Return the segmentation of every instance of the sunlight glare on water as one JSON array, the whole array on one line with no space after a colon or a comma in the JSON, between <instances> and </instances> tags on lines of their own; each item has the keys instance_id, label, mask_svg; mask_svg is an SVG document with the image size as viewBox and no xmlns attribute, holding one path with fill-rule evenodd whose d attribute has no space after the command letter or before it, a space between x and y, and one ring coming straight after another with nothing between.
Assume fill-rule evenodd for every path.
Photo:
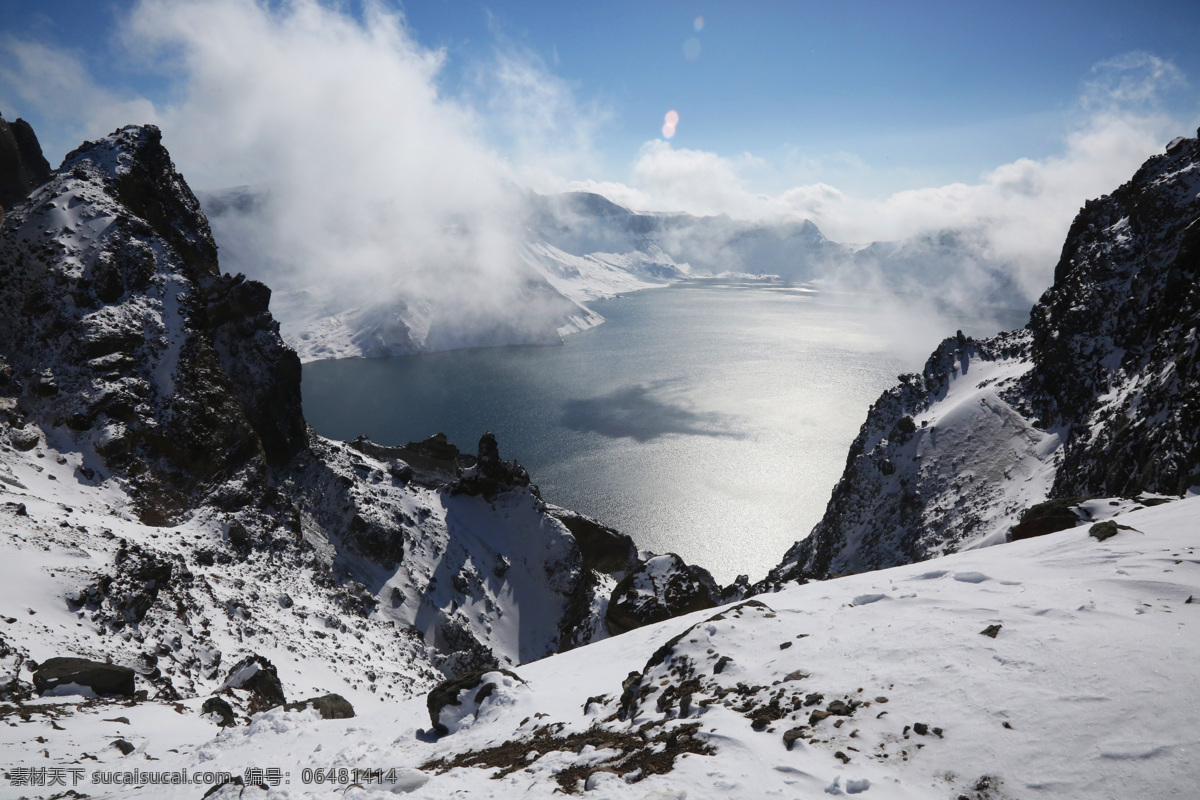
<instances>
[{"instance_id":1,"label":"sunlight glare on water","mask_svg":"<svg viewBox=\"0 0 1200 800\"><path fill-rule=\"evenodd\" d=\"M567 337L563 346L490 348L382 360L356 359L305 364L303 385L306 416L320 433L344 440L363 433L386 445L418 440L442 430L463 450L472 451L484 430L495 431L503 457L524 463L548 501L582 512L633 536L641 548L677 554L708 569L724 584L743 572L758 580L819 520L869 406L900 372L918 370L945 330L916 334L909 322L858 297L785 284L720 280L689 282L592 304L609 321L595 329Z\"/></svg>"}]
</instances>

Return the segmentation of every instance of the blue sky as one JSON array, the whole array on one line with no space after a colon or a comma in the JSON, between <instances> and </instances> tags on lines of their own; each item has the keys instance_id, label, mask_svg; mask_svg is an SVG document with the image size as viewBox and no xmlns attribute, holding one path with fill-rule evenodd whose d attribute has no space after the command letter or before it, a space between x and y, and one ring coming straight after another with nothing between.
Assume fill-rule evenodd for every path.
<instances>
[{"instance_id":1,"label":"blue sky","mask_svg":"<svg viewBox=\"0 0 1200 800\"><path fill-rule=\"evenodd\" d=\"M664 111L675 107L682 117L674 144L732 155L746 150L766 158L844 150L863 153L893 169L910 169L946 180L973 178L983 170L1022 156L1043 157L1056 147L1093 65L1132 52L1143 51L1172 62L1185 74L1200 79L1200 4L1185 2L944 2L900 3L852 1L837 3L795 2L704 3L654 2L564 3L512 2L497 6L446 2L409 3L404 8L420 42L447 50L452 64L466 63L502 35L536 52L585 96L594 96L613 108L610 171L659 129ZM1200 97L1194 89L1171 96L1181 116L1200 114ZM684 49L689 39L699 42L699 55L689 60Z\"/></svg>"},{"instance_id":2,"label":"blue sky","mask_svg":"<svg viewBox=\"0 0 1200 800\"><path fill-rule=\"evenodd\" d=\"M842 2L502 2L452 1L255 3L251 0L57 0L50 2L0 1L0 112L33 121L53 162L83 137L100 135L125 122L156 122L189 180L202 187L280 179L289 153L311 154L320 142L348 142L366 157L374 143L363 127L386 125L414 148L404 164L382 151L370 157L389 166L397 183L421 173L425 164L493 164L501 180L547 191L586 188L635 207L752 217L805 215L841 239L885 238L998 218L1014 232L1053 217L1044 242L1053 242L1083 199L1112 188L1175 134L1194 134L1200 115L1200 4L1192 2ZM662 137L664 113L680 114L671 140Z\"/></svg>"}]
</instances>

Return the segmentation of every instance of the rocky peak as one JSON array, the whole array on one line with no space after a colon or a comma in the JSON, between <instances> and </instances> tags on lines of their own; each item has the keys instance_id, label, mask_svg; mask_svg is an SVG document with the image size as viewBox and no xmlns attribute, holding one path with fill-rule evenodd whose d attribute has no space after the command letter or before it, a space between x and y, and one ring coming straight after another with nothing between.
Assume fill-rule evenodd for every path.
<instances>
[{"instance_id":1,"label":"rocky peak","mask_svg":"<svg viewBox=\"0 0 1200 800\"><path fill-rule=\"evenodd\" d=\"M168 523L237 475L262 477L266 464L283 462L305 445L306 429L300 410L300 368L297 356L284 346L267 308L270 293L264 285L218 273L215 244L198 203L173 165L154 126L130 126L71 152L51 178L5 220L0 236L0 298L10 311L0 322L0 356L13 371L6 390L15 398L21 422L36 424L48 438L61 432L89 457L84 470L127 480L146 522Z\"/></svg>"},{"instance_id":2,"label":"rocky peak","mask_svg":"<svg viewBox=\"0 0 1200 800\"><path fill-rule=\"evenodd\" d=\"M1128 182L1110 194L1086 203L1071 226L1050 288L1032 310L1027 328L976 341L960 335L942 342L919 375L905 375L871 407L822 520L808 538L797 543L758 591L789 580L891 566L921 560L968 546L1005 541L1026 510L1052 498L1132 496L1145 492L1179 496L1200 483L1200 216L1200 139L1180 139L1146 162Z\"/></svg>"},{"instance_id":3,"label":"rocky peak","mask_svg":"<svg viewBox=\"0 0 1200 800\"><path fill-rule=\"evenodd\" d=\"M208 223L195 196L175 168L166 149L161 142L161 131L154 125L126 126L103 139L85 143L67 155L58 172L71 172L76 177L97 180L130 212L150 225L155 234L171 245L176 254L193 273L190 278L217 275L217 249Z\"/></svg>"},{"instance_id":4,"label":"rocky peak","mask_svg":"<svg viewBox=\"0 0 1200 800\"><path fill-rule=\"evenodd\" d=\"M40 144L31 126L23 118L11 123L0 117L0 219L3 219L4 209L9 209L22 200L34 189L48 181L51 173L50 165L43 156Z\"/></svg>"},{"instance_id":5,"label":"rocky peak","mask_svg":"<svg viewBox=\"0 0 1200 800\"><path fill-rule=\"evenodd\" d=\"M1062 424L1071 430L1066 459L1053 488L1056 497L1076 494L1131 495L1143 491L1180 494L1194 484L1200 465L1200 366L1197 362L1200 293L1197 288L1200 254L1200 130L1197 138L1177 140L1168 153L1150 158L1128 182L1109 195L1087 202L1072 224L1055 275L1055 282L1031 312L1032 367L1024 391L1030 412L1046 425Z\"/></svg>"}]
</instances>

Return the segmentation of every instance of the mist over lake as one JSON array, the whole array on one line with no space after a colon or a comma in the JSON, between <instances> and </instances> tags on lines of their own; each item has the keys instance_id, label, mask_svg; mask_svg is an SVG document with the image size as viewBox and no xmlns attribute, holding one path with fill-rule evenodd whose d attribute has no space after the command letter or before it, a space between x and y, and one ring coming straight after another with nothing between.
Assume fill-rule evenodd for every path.
<instances>
[{"instance_id":1,"label":"mist over lake","mask_svg":"<svg viewBox=\"0 0 1200 800\"><path fill-rule=\"evenodd\" d=\"M902 372L919 370L930 350L957 326L974 335L969 321L934 319L864 296L780 282L708 279L645 291L591 304L609 321L597 328L567 337L562 346L485 348L384 359L342 359L304 364L303 391L306 417L320 434L344 440L364 433L382 444L405 443L442 431L462 449L471 453L484 430L496 433L503 458L521 461L547 501L580 511L631 535L642 549L673 553L709 569L723 584L744 573L758 579L819 520L869 406Z\"/></svg>"}]
</instances>

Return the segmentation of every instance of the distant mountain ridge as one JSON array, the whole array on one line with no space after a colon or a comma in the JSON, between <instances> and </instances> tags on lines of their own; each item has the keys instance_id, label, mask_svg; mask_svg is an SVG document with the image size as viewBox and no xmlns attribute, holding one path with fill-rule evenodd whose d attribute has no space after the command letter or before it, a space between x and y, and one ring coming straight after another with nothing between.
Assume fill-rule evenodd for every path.
<instances>
[{"instance_id":1,"label":"distant mountain ridge","mask_svg":"<svg viewBox=\"0 0 1200 800\"><path fill-rule=\"evenodd\" d=\"M944 231L861 247L832 242L809 220L745 221L722 215L701 217L684 213L636 212L595 193L575 192L554 195L520 192L524 231L516 248L517 271L508 279L520 283L519 302L510 315L476 320L449 300L424 296L397 279L396 286L374 286L369 297L345 296L336 281L323 277L309 284L286 264L262 258L252 232L256 215L268 213L270 191L241 187L199 195L222 250L223 262L253 278L270 283L275 291L272 309L287 341L305 361L325 358L390 356L474 346L557 343L561 337L603 323L603 317L587 306L589 302L647 288L662 287L686 278L738 273L776 276L796 282L820 281L864 291L894 292L917 299L942 312L981 314L1028 304L1004 263L992 260L980 238L967 231Z\"/></svg>"},{"instance_id":2,"label":"distant mountain ridge","mask_svg":"<svg viewBox=\"0 0 1200 800\"><path fill-rule=\"evenodd\" d=\"M766 586L793 579L882 568L1005 539L1027 509L1049 499L1155 494L1181 496L1200 483L1200 161L1200 139L1174 139L1166 153L1150 158L1128 182L1107 196L1086 203L1071 226L1050 288L1033 308L1026 328L977 341L961 335L943 341L919 374L904 375L872 407L848 456L847 465L823 518L809 537L798 542L766 581Z\"/></svg>"}]
</instances>

